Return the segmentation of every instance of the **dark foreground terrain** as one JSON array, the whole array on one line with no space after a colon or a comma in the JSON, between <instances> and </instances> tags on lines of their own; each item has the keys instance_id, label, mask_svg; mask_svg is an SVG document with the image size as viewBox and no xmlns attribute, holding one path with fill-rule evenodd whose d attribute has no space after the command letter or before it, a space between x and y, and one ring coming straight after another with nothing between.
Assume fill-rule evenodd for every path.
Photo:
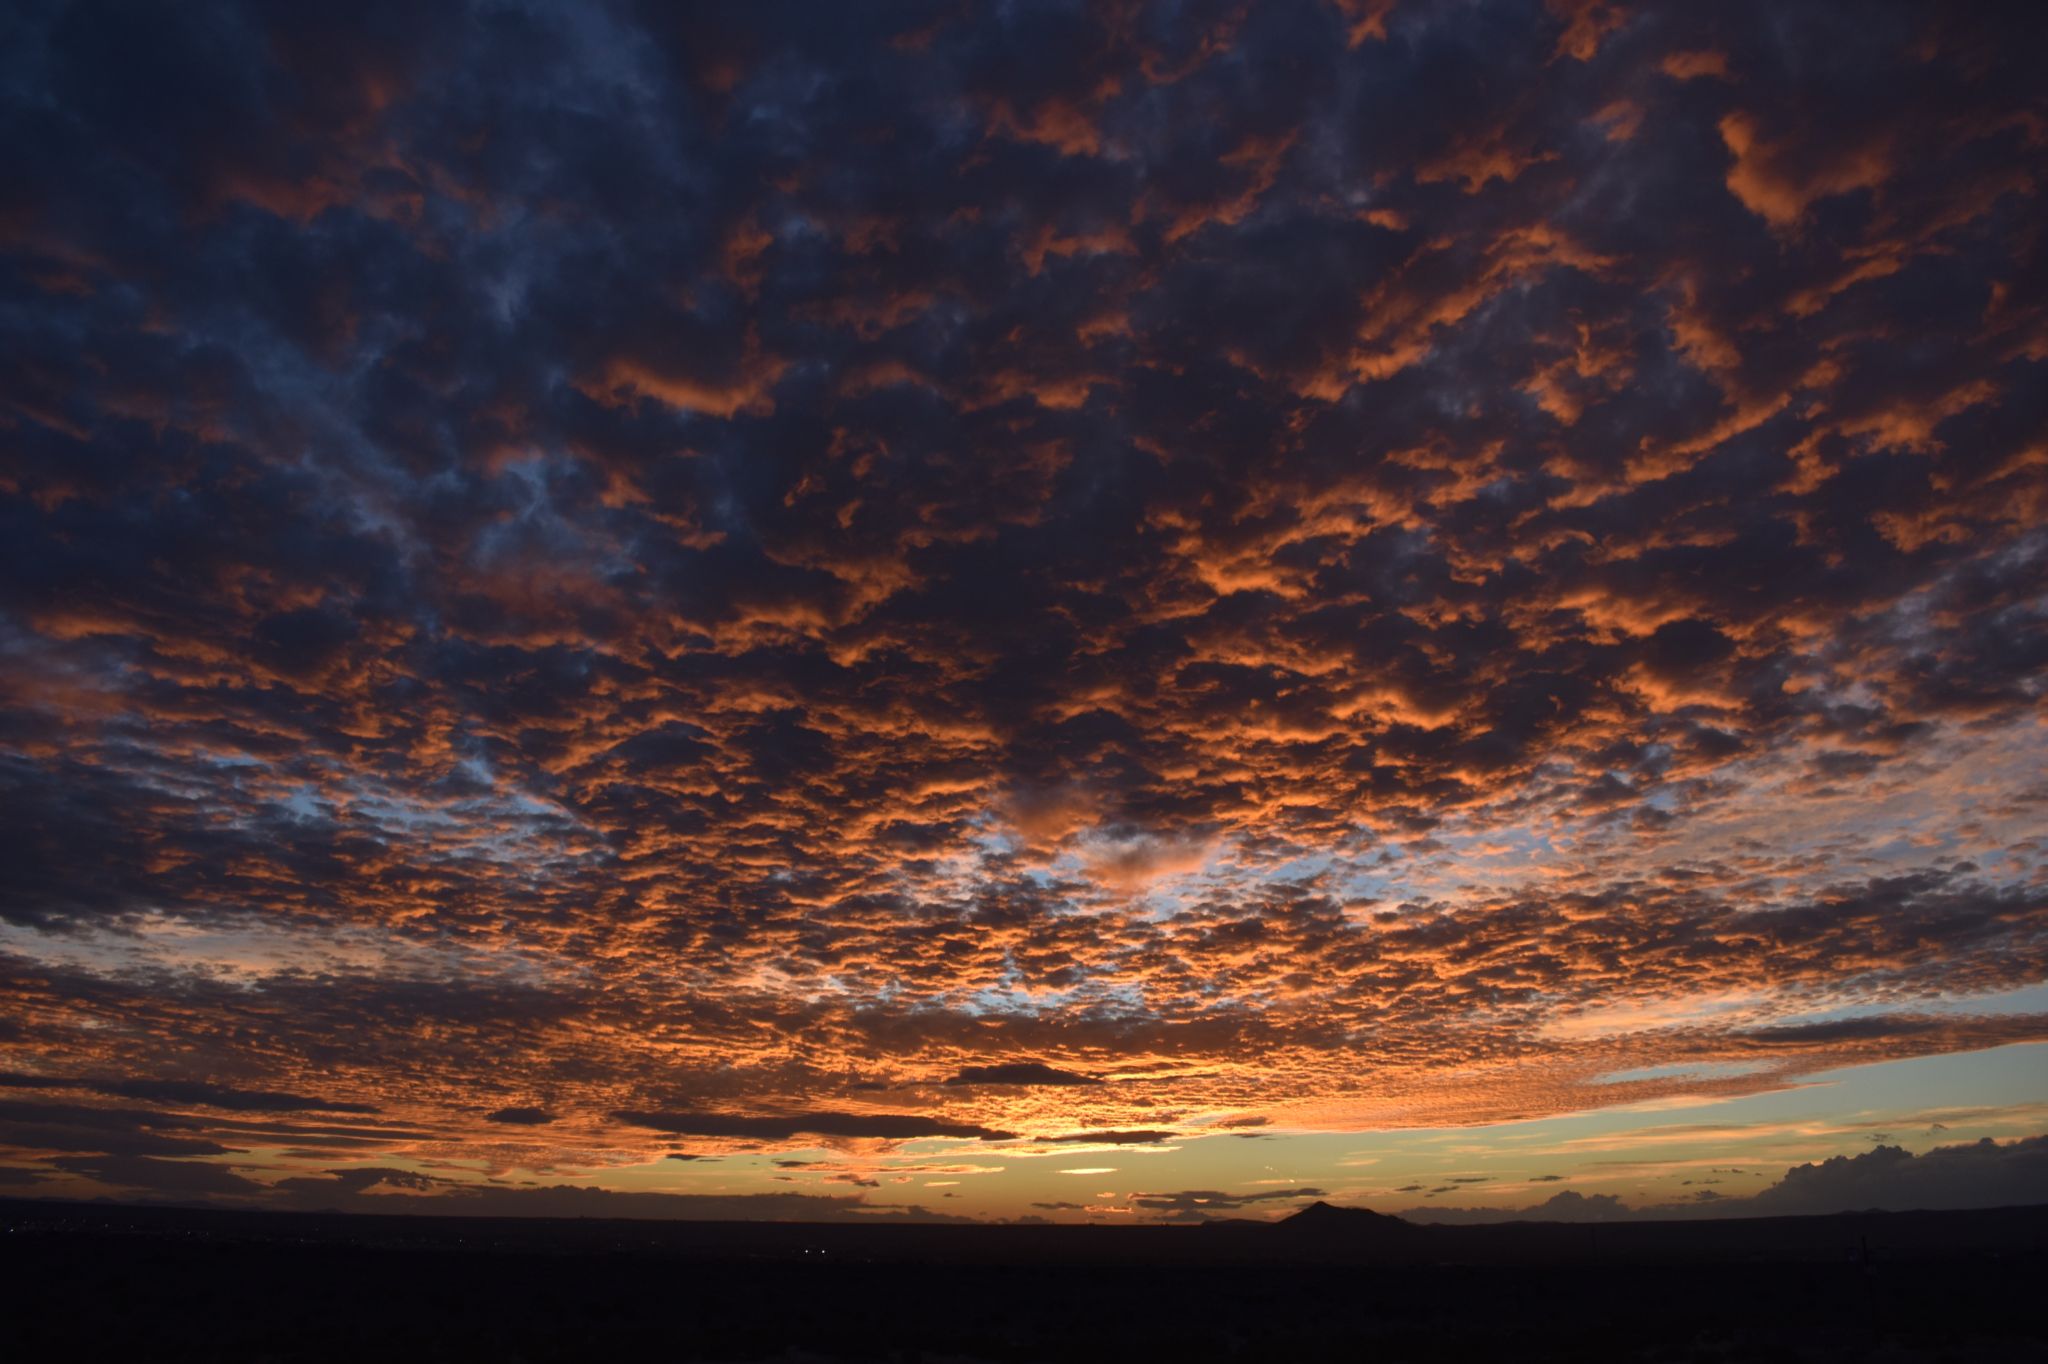
<instances>
[{"instance_id":1,"label":"dark foreground terrain","mask_svg":"<svg viewBox=\"0 0 2048 1364\"><path fill-rule=\"evenodd\" d=\"M24 1360L739 1360L1066 1361L1555 1359L1977 1361L2048 1360L2048 1208L1693 1223L1430 1228L1321 1208L1286 1224L1148 1228L744 1224L475 1220L208 1211L0 1201L0 1358Z\"/></svg>"}]
</instances>

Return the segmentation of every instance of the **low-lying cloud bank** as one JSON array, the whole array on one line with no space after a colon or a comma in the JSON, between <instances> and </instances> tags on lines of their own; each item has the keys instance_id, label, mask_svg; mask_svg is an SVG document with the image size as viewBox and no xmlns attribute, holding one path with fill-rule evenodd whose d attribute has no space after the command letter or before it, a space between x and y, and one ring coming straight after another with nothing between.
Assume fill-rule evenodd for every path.
<instances>
[{"instance_id":1,"label":"low-lying cloud bank","mask_svg":"<svg viewBox=\"0 0 2048 1364\"><path fill-rule=\"evenodd\" d=\"M1402 1210L1401 1217L1420 1222L1456 1224L1525 1220L1584 1222L1712 1217L1751 1217L1831 1213L1875 1209L1890 1211L1961 1209L2048 1203L2048 1134L2001 1144L1987 1138L1975 1143L1936 1148L1918 1157L1898 1146L1880 1146L1856 1156L1839 1156L1790 1168L1779 1182L1750 1197L1723 1197L1706 1190L1696 1202L1629 1208L1617 1196L1563 1191L1540 1204L1524 1209L1423 1207Z\"/></svg>"}]
</instances>

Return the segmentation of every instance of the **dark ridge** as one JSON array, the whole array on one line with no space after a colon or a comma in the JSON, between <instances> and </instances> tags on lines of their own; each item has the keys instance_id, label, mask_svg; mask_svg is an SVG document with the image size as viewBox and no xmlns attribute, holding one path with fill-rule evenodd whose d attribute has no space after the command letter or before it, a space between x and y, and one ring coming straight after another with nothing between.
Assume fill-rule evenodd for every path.
<instances>
[{"instance_id":1,"label":"dark ridge","mask_svg":"<svg viewBox=\"0 0 2048 1364\"><path fill-rule=\"evenodd\" d=\"M653 1222L294 1213L0 1199L0 1265L8 1359L286 1360L307 1364L364 1360L810 1360L825 1364L952 1360L959 1364L1190 1364L1194 1361L1516 1360L1520 1364L1575 1364L1586 1359L1875 1360L1930 1364L2048 1358L2048 1318L2039 1309L2039 1284L2048 1280L2048 1208L1765 1219L1712 1223L1426 1227L1356 1208L1311 1207L1283 1224L1145 1227Z\"/></svg>"},{"instance_id":2,"label":"dark ridge","mask_svg":"<svg viewBox=\"0 0 2048 1364\"><path fill-rule=\"evenodd\" d=\"M1322 1200L1317 1200L1280 1221L1277 1225L1291 1231L1311 1231L1349 1234L1396 1231L1413 1232L1418 1228L1400 1217L1363 1208L1337 1206Z\"/></svg>"}]
</instances>

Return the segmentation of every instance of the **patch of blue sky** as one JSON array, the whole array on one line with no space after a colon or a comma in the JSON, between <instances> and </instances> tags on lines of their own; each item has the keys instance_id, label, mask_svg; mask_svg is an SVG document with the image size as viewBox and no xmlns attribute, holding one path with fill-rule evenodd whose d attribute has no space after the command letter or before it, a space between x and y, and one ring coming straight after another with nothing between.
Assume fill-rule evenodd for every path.
<instances>
[{"instance_id":1,"label":"patch of blue sky","mask_svg":"<svg viewBox=\"0 0 2048 1364\"><path fill-rule=\"evenodd\" d=\"M1675 813L1679 806L1678 792L1668 786L1658 786L1642 799L1641 805L1666 813Z\"/></svg>"},{"instance_id":2,"label":"patch of blue sky","mask_svg":"<svg viewBox=\"0 0 2048 1364\"><path fill-rule=\"evenodd\" d=\"M1460 860L1481 863L1496 863L1515 858L1520 866L1532 865L1545 858L1554 856L1559 852L1549 834L1532 825L1519 825L1481 829L1441 828L1432 835L1442 848L1438 856L1449 854Z\"/></svg>"},{"instance_id":3,"label":"patch of blue sky","mask_svg":"<svg viewBox=\"0 0 2048 1364\"><path fill-rule=\"evenodd\" d=\"M1047 1010L1063 1007L1071 992L1032 992L1006 986L990 986L972 992L958 999L956 1007L971 1015L983 1016L994 1015L1032 1016Z\"/></svg>"},{"instance_id":4,"label":"patch of blue sky","mask_svg":"<svg viewBox=\"0 0 2048 1364\"><path fill-rule=\"evenodd\" d=\"M953 998L951 1005L971 1014L983 1015L1034 1016L1044 1012L1094 1004L1099 998L1114 994L1116 988L1085 980L1068 987L1033 987L1012 959L1006 955L1005 969L999 982Z\"/></svg>"},{"instance_id":5,"label":"patch of blue sky","mask_svg":"<svg viewBox=\"0 0 2048 1364\"><path fill-rule=\"evenodd\" d=\"M1005 857L1013 856L1022 850L1023 844L1008 831L998 826L985 824L968 838L971 843L989 853Z\"/></svg>"},{"instance_id":6,"label":"patch of blue sky","mask_svg":"<svg viewBox=\"0 0 2048 1364\"><path fill-rule=\"evenodd\" d=\"M1304 882L1323 877L1345 866L1346 861L1327 851L1316 851L1295 856L1258 868L1255 879L1270 884L1288 882Z\"/></svg>"}]
</instances>

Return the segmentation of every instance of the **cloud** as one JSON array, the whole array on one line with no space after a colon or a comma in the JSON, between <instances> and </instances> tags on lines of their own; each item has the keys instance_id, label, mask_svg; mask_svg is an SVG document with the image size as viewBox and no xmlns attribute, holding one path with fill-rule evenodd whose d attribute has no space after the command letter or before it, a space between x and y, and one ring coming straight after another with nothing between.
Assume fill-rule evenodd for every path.
<instances>
[{"instance_id":1,"label":"cloud","mask_svg":"<svg viewBox=\"0 0 2048 1364\"><path fill-rule=\"evenodd\" d=\"M235 1111L268 1112L323 1112L357 1114L372 1114L378 1111L376 1105L304 1096L298 1094L260 1090L245 1090L210 1083L151 1080L120 1080L101 1086L94 1086L99 1092L152 1101L201 1105Z\"/></svg>"},{"instance_id":2,"label":"cloud","mask_svg":"<svg viewBox=\"0 0 2048 1364\"><path fill-rule=\"evenodd\" d=\"M288 1204L306 1209L432 1216L451 1215L534 1218L628 1218L649 1220L839 1222L959 1222L967 1219L911 1206L868 1203L866 1194L819 1195L784 1192L733 1194L685 1194L613 1191L593 1186L561 1183L514 1186L462 1184L391 1170L338 1170L321 1177L299 1177L283 1188Z\"/></svg>"},{"instance_id":3,"label":"cloud","mask_svg":"<svg viewBox=\"0 0 2048 1364\"><path fill-rule=\"evenodd\" d=\"M239 1112L316 1112L372 1115L378 1111L375 1105L328 1099L278 1091L242 1089L216 1083L138 1078L97 1079L9 1072L0 1074L0 1087L54 1090L83 1090L102 1095L208 1107Z\"/></svg>"},{"instance_id":4,"label":"cloud","mask_svg":"<svg viewBox=\"0 0 2048 1364\"><path fill-rule=\"evenodd\" d=\"M657 1162L680 1135L708 1156L797 1140L1161 1142L1245 1111L1287 1130L1454 1126L1781 1086L1829 1067L2044 1039L2048 1016L1973 1004L2048 980L2040 713L2048 664L2043 248L2037 44L2023 7L1843 0L1785 5L1293 3L1184 20L1172 7L1021 6L909 17L891 6L731 7L714 24L655 5L331 8L203 0L158 14L47 4L21 17L0 86L11 168L0 218L0 426L0 865L0 1029L16 1094L54 1102L1 1120L19 1152L158 1159L279 1150L293 1172L454 1159L554 1179L589 1156Z\"/></svg>"},{"instance_id":5,"label":"cloud","mask_svg":"<svg viewBox=\"0 0 2048 1364\"><path fill-rule=\"evenodd\" d=\"M252 1195L264 1192L265 1187L217 1165L195 1161L159 1159L151 1156L111 1154L86 1156L58 1156L50 1162L56 1168L114 1186L147 1194L180 1197L226 1195Z\"/></svg>"},{"instance_id":6,"label":"cloud","mask_svg":"<svg viewBox=\"0 0 2048 1364\"><path fill-rule=\"evenodd\" d=\"M1839 1156L1789 1169L1780 1181L1746 1201L1757 1214L1827 1212L1874 1208L1897 1211L2048 1203L2048 1135L2004 1143L1986 1138L1972 1144L1937 1147L1917 1156L1897 1146L1880 1146L1855 1156Z\"/></svg>"},{"instance_id":7,"label":"cloud","mask_svg":"<svg viewBox=\"0 0 2048 1364\"><path fill-rule=\"evenodd\" d=\"M114 1156L203 1156L227 1154L234 1149L202 1134L202 1125L191 1117L145 1110L74 1105L0 1101L0 1140L18 1149L64 1152L91 1152Z\"/></svg>"},{"instance_id":8,"label":"cloud","mask_svg":"<svg viewBox=\"0 0 2048 1364\"><path fill-rule=\"evenodd\" d=\"M1986 1138L1974 1143L1937 1147L1918 1155L1896 1146L1882 1145L1853 1156L1838 1156L1789 1168L1780 1180L1750 1196L1728 1196L1711 1189L1698 1190L1690 1204L1659 1204L1630 1208L1614 1195L1584 1195L1568 1189L1525 1209L1421 1207L1399 1214L1412 1220L1445 1223L1470 1223L1515 1220L1566 1221L1653 1220L1701 1216L1740 1217L1821 1214L1871 1210L1900 1211L1980 1208L2048 1203L2048 1135L2002 1143Z\"/></svg>"},{"instance_id":9,"label":"cloud","mask_svg":"<svg viewBox=\"0 0 2048 1364\"><path fill-rule=\"evenodd\" d=\"M352 1196L374 1189L429 1192L449 1182L417 1171L385 1167L350 1167L326 1170L320 1177L298 1176L279 1181L277 1190L287 1195Z\"/></svg>"},{"instance_id":10,"label":"cloud","mask_svg":"<svg viewBox=\"0 0 2048 1364\"><path fill-rule=\"evenodd\" d=\"M1636 1215L1618 1196L1606 1194L1586 1195L1573 1190L1564 1190L1529 1208L1516 1210L1483 1207L1473 1208L1427 1206L1407 1210L1397 1215L1411 1221L1451 1225L1519 1220L1563 1222L1608 1222L1628 1219Z\"/></svg>"},{"instance_id":11,"label":"cloud","mask_svg":"<svg viewBox=\"0 0 2048 1364\"><path fill-rule=\"evenodd\" d=\"M900 1140L942 1137L1005 1141L1014 1135L967 1123L959 1123L913 1114L822 1112L770 1115L634 1110L619 1110L611 1116L621 1122L679 1135L744 1137L765 1140L786 1140L799 1135Z\"/></svg>"},{"instance_id":12,"label":"cloud","mask_svg":"<svg viewBox=\"0 0 2048 1364\"><path fill-rule=\"evenodd\" d=\"M1098 1078L1035 1062L1012 1062L964 1068L944 1082L947 1086L997 1085L1075 1086L1101 1083Z\"/></svg>"},{"instance_id":13,"label":"cloud","mask_svg":"<svg viewBox=\"0 0 2048 1364\"><path fill-rule=\"evenodd\" d=\"M528 1106L521 1107L515 1106L495 1110L485 1115L485 1120L494 1123L527 1126L538 1126L553 1123L558 1116L544 1108Z\"/></svg>"},{"instance_id":14,"label":"cloud","mask_svg":"<svg viewBox=\"0 0 2048 1364\"><path fill-rule=\"evenodd\" d=\"M1303 1187L1294 1189L1278 1189L1239 1194L1213 1190L1195 1190L1164 1193L1139 1193L1131 1195L1130 1204L1148 1213L1158 1214L1168 1220L1208 1220L1221 1214L1234 1212L1265 1202L1323 1198L1326 1194L1319 1188Z\"/></svg>"}]
</instances>

